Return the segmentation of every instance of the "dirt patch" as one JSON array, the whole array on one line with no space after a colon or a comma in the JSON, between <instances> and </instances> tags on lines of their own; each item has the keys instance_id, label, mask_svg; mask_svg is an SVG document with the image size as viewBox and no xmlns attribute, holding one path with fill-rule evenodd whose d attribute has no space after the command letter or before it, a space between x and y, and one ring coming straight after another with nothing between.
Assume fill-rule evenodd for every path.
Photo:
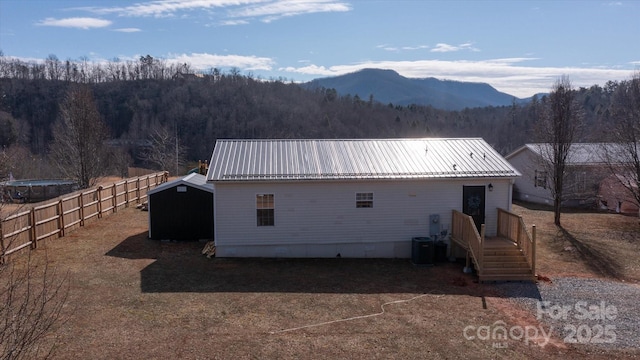
<instances>
[{"instance_id":1,"label":"dirt patch","mask_svg":"<svg viewBox=\"0 0 640 360\"><path fill-rule=\"evenodd\" d=\"M103 219L97 220L63 238L47 240L32 254L49 257L52 265L69 275L70 291L65 323L50 339L56 346L55 357L60 358L396 358L561 358L589 355L584 349L568 346L555 339L543 347L537 345L540 340L498 342L478 336L478 329L501 321L511 326L535 323L531 315L509 302L490 284L478 284L474 275L462 273L463 263L444 263L431 267L415 267L406 260L321 259L209 259L200 253L205 243L165 243L147 239L148 213L132 209L125 209ZM548 228L548 214L516 206L525 217L526 224L538 224L539 272L550 277L570 273L586 276L608 276L589 265L579 252L564 251L567 241ZM619 259L619 251L637 251L636 243L621 236L616 251L604 252L612 259ZM616 265L616 271L631 280L639 274L625 260ZM579 227L573 229L571 217L566 216L566 229L576 240L590 244ZM596 355L609 358L626 355L611 351Z\"/></svg>"}]
</instances>

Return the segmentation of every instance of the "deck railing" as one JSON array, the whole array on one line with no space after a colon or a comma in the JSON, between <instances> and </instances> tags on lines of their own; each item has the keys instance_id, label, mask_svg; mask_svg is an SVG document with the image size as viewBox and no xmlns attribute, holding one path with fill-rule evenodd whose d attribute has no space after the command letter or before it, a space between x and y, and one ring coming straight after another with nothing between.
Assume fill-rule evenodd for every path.
<instances>
[{"instance_id":1,"label":"deck railing","mask_svg":"<svg viewBox=\"0 0 640 360\"><path fill-rule=\"evenodd\" d=\"M140 203L146 201L147 191L168 180L168 172L159 172L152 174L126 179L108 186L100 186L96 188L77 192L55 199L51 200L8 216L0 221L0 262L4 262L7 256L27 247L36 248L39 241L52 236L63 237L67 232L84 225L85 221L95 217L99 218L116 212L132 203Z\"/></svg>"},{"instance_id":2,"label":"deck railing","mask_svg":"<svg viewBox=\"0 0 640 360\"><path fill-rule=\"evenodd\" d=\"M526 257L534 275L535 275L536 259L536 228L533 224L531 234L528 233L524 222L522 216L516 214L498 207L498 236L506 238L516 243Z\"/></svg>"},{"instance_id":3,"label":"deck railing","mask_svg":"<svg viewBox=\"0 0 640 360\"><path fill-rule=\"evenodd\" d=\"M483 223L479 234L472 217L456 210L453 210L452 221L452 230L451 239L466 249L471 255L475 261L477 267L477 271L480 276L483 266L484 238L485 240L484 228L485 228Z\"/></svg>"}]
</instances>

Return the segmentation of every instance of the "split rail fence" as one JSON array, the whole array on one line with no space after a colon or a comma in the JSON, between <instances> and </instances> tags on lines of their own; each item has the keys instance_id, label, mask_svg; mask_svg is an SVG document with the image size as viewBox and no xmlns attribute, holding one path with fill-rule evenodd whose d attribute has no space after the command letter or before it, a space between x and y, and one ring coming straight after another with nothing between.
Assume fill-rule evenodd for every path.
<instances>
[{"instance_id":1,"label":"split rail fence","mask_svg":"<svg viewBox=\"0 0 640 360\"><path fill-rule=\"evenodd\" d=\"M120 209L127 207L131 204L139 204L146 200L148 191L168 180L168 172L160 172L147 175L125 179L107 186L102 186L92 189L75 192L13 214L0 221L0 262L4 262L7 256L26 248L36 249L38 242L49 237L64 237L66 233L85 225L86 221L95 218L100 218L115 213Z\"/></svg>"}]
</instances>

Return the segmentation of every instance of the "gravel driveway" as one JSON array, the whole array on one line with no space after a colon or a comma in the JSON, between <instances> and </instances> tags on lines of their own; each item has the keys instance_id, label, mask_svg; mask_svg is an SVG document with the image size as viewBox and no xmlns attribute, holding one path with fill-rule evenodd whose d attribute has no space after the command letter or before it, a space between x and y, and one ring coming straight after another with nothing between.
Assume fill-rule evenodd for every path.
<instances>
[{"instance_id":1,"label":"gravel driveway","mask_svg":"<svg viewBox=\"0 0 640 360\"><path fill-rule=\"evenodd\" d=\"M526 283L499 283L492 285L506 297L528 309L547 327L552 327L553 334L565 342L583 346L593 346L597 348L610 348L636 350L640 349L640 286L623 282L599 279L564 277L552 279L552 282Z\"/></svg>"}]
</instances>

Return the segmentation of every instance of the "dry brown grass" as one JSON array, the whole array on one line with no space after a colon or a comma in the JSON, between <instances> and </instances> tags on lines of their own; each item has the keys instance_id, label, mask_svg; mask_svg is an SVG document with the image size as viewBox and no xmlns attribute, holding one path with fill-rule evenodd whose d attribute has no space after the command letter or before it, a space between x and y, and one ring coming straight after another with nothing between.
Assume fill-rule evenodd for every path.
<instances>
[{"instance_id":1,"label":"dry brown grass","mask_svg":"<svg viewBox=\"0 0 640 360\"><path fill-rule=\"evenodd\" d=\"M496 348L491 341L466 340L462 332L467 325L490 325L498 321L514 324L537 324L534 316L503 300L491 284L477 284L473 275L463 274L461 263L448 263L430 267L415 267L405 260L307 259L208 259L200 253L204 243L163 243L147 239L147 213L125 208L114 215L95 221L63 238L49 240L34 251L38 257L47 254L53 266L69 273L71 289L66 314L67 320L51 339L56 342L56 357L61 358L227 358L399 358L561 358L591 355L585 349L568 347L557 340L543 348L519 341L509 341L507 348ZM563 214L566 232L559 237L548 223L553 215L516 206L528 224L538 224L539 272L545 275L576 274L584 276L622 276L628 279L638 279L638 269L622 255L632 254L638 260L637 219L613 215ZM605 255L616 264L598 268L583 257ZM610 351L594 355L606 358L630 355ZM390 301L413 300L385 305L383 314L380 307ZM564 250L568 246L577 247L575 251Z\"/></svg>"},{"instance_id":2,"label":"dry brown grass","mask_svg":"<svg viewBox=\"0 0 640 360\"><path fill-rule=\"evenodd\" d=\"M537 273L546 276L581 276L610 278L625 281L640 282L640 221L637 217L619 214L577 211L564 212L561 216L562 227L558 228L553 223L553 212L549 209L535 207L529 204L522 204L513 206L514 212L522 215L528 225L536 224L538 241L538 252Z\"/></svg>"}]
</instances>

